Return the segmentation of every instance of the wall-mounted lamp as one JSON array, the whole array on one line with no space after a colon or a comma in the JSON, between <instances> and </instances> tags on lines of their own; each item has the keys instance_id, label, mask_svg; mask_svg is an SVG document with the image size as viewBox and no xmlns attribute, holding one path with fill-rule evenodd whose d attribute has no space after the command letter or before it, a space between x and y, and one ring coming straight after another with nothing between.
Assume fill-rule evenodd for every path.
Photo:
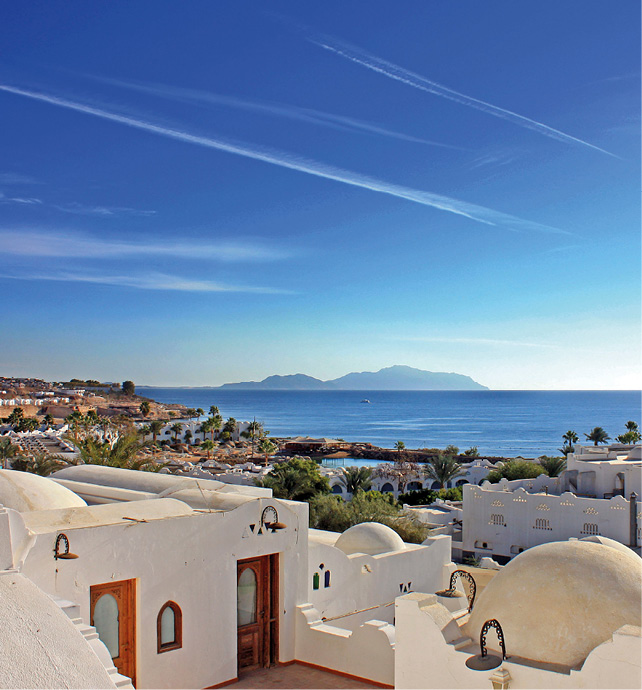
<instances>
[{"instance_id":1,"label":"wall-mounted lamp","mask_svg":"<svg viewBox=\"0 0 642 690\"><path fill-rule=\"evenodd\" d=\"M56 539L54 550L54 556L55 560L62 559L69 560L78 558L78 555L70 552L69 547L70 549L69 540L65 533L60 533ZM61 554L61 544L64 548L64 550Z\"/></svg>"},{"instance_id":2,"label":"wall-mounted lamp","mask_svg":"<svg viewBox=\"0 0 642 690\"><path fill-rule=\"evenodd\" d=\"M510 682L512 679L509 672L503 667L501 667L492 675L490 677L492 688L496 690L507 690L510 686Z\"/></svg>"}]
</instances>

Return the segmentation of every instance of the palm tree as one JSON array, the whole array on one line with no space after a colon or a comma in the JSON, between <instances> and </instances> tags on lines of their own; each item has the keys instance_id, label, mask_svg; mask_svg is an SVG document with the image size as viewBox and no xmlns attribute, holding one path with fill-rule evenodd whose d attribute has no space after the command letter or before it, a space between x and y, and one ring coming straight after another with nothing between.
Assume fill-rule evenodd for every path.
<instances>
[{"instance_id":1,"label":"palm tree","mask_svg":"<svg viewBox=\"0 0 642 690\"><path fill-rule=\"evenodd\" d=\"M151 429L150 425L142 425L138 430L139 435L142 437L143 441L145 440L147 436L151 433Z\"/></svg>"},{"instance_id":2,"label":"palm tree","mask_svg":"<svg viewBox=\"0 0 642 690\"><path fill-rule=\"evenodd\" d=\"M220 413L219 409L216 405L212 405L209 409L209 412L212 417L216 417L216 416L220 415Z\"/></svg>"},{"instance_id":3,"label":"palm tree","mask_svg":"<svg viewBox=\"0 0 642 690\"><path fill-rule=\"evenodd\" d=\"M601 427L594 427L589 434L584 434L587 440L593 441L596 447L599 443L607 443L607 441L611 440L606 431Z\"/></svg>"},{"instance_id":4,"label":"palm tree","mask_svg":"<svg viewBox=\"0 0 642 690\"><path fill-rule=\"evenodd\" d=\"M46 427L51 427L54 423L54 417L50 414L49 413L44 416L43 420Z\"/></svg>"},{"instance_id":5,"label":"palm tree","mask_svg":"<svg viewBox=\"0 0 642 690\"><path fill-rule=\"evenodd\" d=\"M562 437L565 445L572 446L580 440L576 432L572 430L568 430Z\"/></svg>"},{"instance_id":6,"label":"palm tree","mask_svg":"<svg viewBox=\"0 0 642 690\"><path fill-rule=\"evenodd\" d=\"M263 438L259 440L258 450L265 455L265 465L267 468L268 462L268 457L276 452L277 446L270 440L266 438Z\"/></svg>"},{"instance_id":7,"label":"palm tree","mask_svg":"<svg viewBox=\"0 0 642 690\"><path fill-rule=\"evenodd\" d=\"M204 410L200 407L196 409L196 416L197 418L203 416L204 414Z\"/></svg>"},{"instance_id":8,"label":"palm tree","mask_svg":"<svg viewBox=\"0 0 642 690\"><path fill-rule=\"evenodd\" d=\"M150 413L151 407L150 403L148 401L144 401L140 403L139 409L143 417L147 417Z\"/></svg>"},{"instance_id":9,"label":"palm tree","mask_svg":"<svg viewBox=\"0 0 642 690\"><path fill-rule=\"evenodd\" d=\"M541 456L538 460L539 464L543 467L549 477L558 477L564 470L565 472L567 466L566 459L562 457Z\"/></svg>"},{"instance_id":10,"label":"palm tree","mask_svg":"<svg viewBox=\"0 0 642 690\"><path fill-rule=\"evenodd\" d=\"M34 417L26 417L21 419L16 427L18 431L23 432L34 431L40 428L40 422Z\"/></svg>"},{"instance_id":11,"label":"palm tree","mask_svg":"<svg viewBox=\"0 0 642 690\"><path fill-rule=\"evenodd\" d=\"M155 446L156 444L158 435L162 430L164 426L164 422L160 420L154 420L149 425L153 440L152 441Z\"/></svg>"},{"instance_id":12,"label":"palm tree","mask_svg":"<svg viewBox=\"0 0 642 690\"><path fill-rule=\"evenodd\" d=\"M7 423L13 426L17 425L24 416L24 410L20 407L15 407L10 414L7 419Z\"/></svg>"},{"instance_id":13,"label":"palm tree","mask_svg":"<svg viewBox=\"0 0 642 690\"><path fill-rule=\"evenodd\" d=\"M176 444L178 435L182 433L183 429L183 428L182 424L177 422L177 423L173 424L170 429L174 437L174 441Z\"/></svg>"},{"instance_id":14,"label":"palm tree","mask_svg":"<svg viewBox=\"0 0 642 690\"><path fill-rule=\"evenodd\" d=\"M74 442L77 443L78 441L78 429L79 425L83 418L83 416L80 412L76 410L66 417L65 421L72 430L74 438Z\"/></svg>"},{"instance_id":15,"label":"palm tree","mask_svg":"<svg viewBox=\"0 0 642 690\"><path fill-rule=\"evenodd\" d=\"M216 431L217 438L223 422L222 418L219 414L212 416L212 426L211 430L212 436L212 441L214 438L214 434Z\"/></svg>"},{"instance_id":16,"label":"palm tree","mask_svg":"<svg viewBox=\"0 0 642 690\"><path fill-rule=\"evenodd\" d=\"M187 429L184 435L184 439L185 443L189 444L191 440L193 435L191 430L189 429Z\"/></svg>"},{"instance_id":17,"label":"palm tree","mask_svg":"<svg viewBox=\"0 0 642 690\"><path fill-rule=\"evenodd\" d=\"M142 465L149 464L148 459L137 460L136 457L141 447L137 434L126 434L119 437L114 444L107 441L99 441L90 437L79 442L78 447L83 461L87 464L105 465L128 469L141 469Z\"/></svg>"},{"instance_id":18,"label":"palm tree","mask_svg":"<svg viewBox=\"0 0 642 690\"><path fill-rule=\"evenodd\" d=\"M211 439L213 443L214 425L214 418L210 417L203 421L198 431L204 434L204 438L207 433L211 433L212 437Z\"/></svg>"},{"instance_id":19,"label":"palm tree","mask_svg":"<svg viewBox=\"0 0 642 690\"><path fill-rule=\"evenodd\" d=\"M232 436L237 429L237 420L231 416L225 423L223 428L223 432L227 432Z\"/></svg>"},{"instance_id":20,"label":"palm tree","mask_svg":"<svg viewBox=\"0 0 642 690\"><path fill-rule=\"evenodd\" d=\"M202 442L200 447L206 450L207 452L207 459L209 460L211 457L211 452L215 445L211 440L207 439Z\"/></svg>"},{"instance_id":21,"label":"palm tree","mask_svg":"<svg viewBox=\"0 0 642 690\"><path fill-rule=\"evenodd\" d=\"M461 464L453 457L448 455L433 458L426 464L425 469L426 476L438 482L441 489L449 481L465 474L461 467Z\"/></svg>"},{"instance_id":22,"label":"palm tree","mask_svg":"<svg viewBox=\"0 0 642 690\"><path fill-rule=\"evenodd\" d=\"M2 460L2 465L6 470L6 465L8 460L10 460L20 453L20 448L16 445L12 443L10 439L6 438L0 440L0 460Z\"/></svg>"},{"instance_id":23,"label":"palm tree","mask_svg":"<svg viewBox=\"0 0 642 690\"><path fill-rule=\"evenodd\" d=\"M628 444L636 444L642 439L642 435L639 430L638 425L635 421L626 421L625 427L627 430L625 434L619 435L616 439L619 443Z\"/></svg>"},{"instance_id":24,"label":"palm tree","mask_svg":"<svg viewBox=\"0 0 642 690\"><path fill-rule=\"evenodd\" d=\"M402 441L397 441L395 444L395 448L397 451L398 455L398 457L401 453L405 448L406 447L404 442Z\"/></svg>"},{"instance_id":25,"label":"palm tree","mask_svg":"<svg viewBox=\"0 0 642 690\"><path fill-rule=\"evenodd\" d=\"M360 491L370 491L372 484L372 470L367 467L348 467L342 469L342 474L339 478L341 482L345 487L347 492L353 495Z\"/></svg>"}]
</instances>

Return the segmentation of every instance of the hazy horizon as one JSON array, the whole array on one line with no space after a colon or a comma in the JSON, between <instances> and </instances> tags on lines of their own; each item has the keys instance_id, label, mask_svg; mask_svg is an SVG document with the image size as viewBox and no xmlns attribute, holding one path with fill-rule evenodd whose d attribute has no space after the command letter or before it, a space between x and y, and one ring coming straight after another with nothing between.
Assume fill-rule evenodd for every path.
<instances>
[{"instance_id":1,"label":"hazy horizon","mask_svg":"<svg viewBox=\"0 0 642 690\"><path fill-rule=\"evenodd\" d=\"M303 4L294 2L195 3L185 7L166 1L103 4L74 1L6 6L0 31L4 52L0 99L5 125L0 134L0 243L4 325L0 339L0 371L56 381L67 377L133 381L161 387L202 387L300 373L324 380L401 363L423 370L460 373L493 390L639 390L642 386L640 268L640 4L587 0L580 6L548 0L392 4L388 2Z\"/></svg>"}]
</instances>

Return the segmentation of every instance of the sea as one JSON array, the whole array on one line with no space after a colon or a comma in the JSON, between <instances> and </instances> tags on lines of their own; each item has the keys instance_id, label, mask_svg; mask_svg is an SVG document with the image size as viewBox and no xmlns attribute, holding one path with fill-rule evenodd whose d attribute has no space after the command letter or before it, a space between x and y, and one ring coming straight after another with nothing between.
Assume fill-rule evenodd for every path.
<instances>
[{"instance_id":1,"label":"sea","mask_svg":"<svg viewBox=\"0 0 642 690\"><path fill-rule=\"evenodd\" d=\"M408 448L444 448L451 443L463 451L476 445L481 456L538 457L542 455L559 455L564 432L574 430L581 439L595 426L603 427L612 438L624 432L627 420L641 421L641 391L287 391L260 391L201 388L162 388L137 386L137 393L161 402L178 403L207 411L211 405L217 405L223 418L260 421L273 437L305 436L334 438L371 443L381 447L392 448L397 441L403 441Z\"/></svg>"}]
</instances>

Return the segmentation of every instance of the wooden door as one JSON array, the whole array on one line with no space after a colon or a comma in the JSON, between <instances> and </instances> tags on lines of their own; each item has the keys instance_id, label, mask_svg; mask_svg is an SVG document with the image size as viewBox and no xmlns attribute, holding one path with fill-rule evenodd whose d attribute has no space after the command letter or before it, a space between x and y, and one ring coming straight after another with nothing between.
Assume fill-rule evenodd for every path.
<instances>
[{"instance_id":1,"label":"wooden door","mask_svg":"<svg viewBox=\"0 0 642 690\"><path fill-rule=\"evenodd\" d=\"M136 581L132 579L95 585L90 587L90 597L91 625L95 627L99 636L110 652L114 665L121 674L132 679L132 684L136 685Z\"/></svg>"},{"instance_id":2,"label":"wooden door","mask_svg":"<svg viewBox=\"0 0 642 690\"><path fill-rule=\"evenodd\" d=\"M243 670L269 666L278 660L278 553L256 558L239 561L237 568L237 624L238 636L237 647L238 669Z\"/></svg>"}]
</instances>

